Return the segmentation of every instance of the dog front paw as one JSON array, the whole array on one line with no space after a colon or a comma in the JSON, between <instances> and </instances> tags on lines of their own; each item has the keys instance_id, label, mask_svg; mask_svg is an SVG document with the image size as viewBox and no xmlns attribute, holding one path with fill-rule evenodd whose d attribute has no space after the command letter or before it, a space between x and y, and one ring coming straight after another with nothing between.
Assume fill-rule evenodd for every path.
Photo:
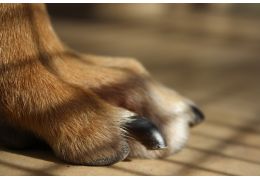
<instances>
[{"instance_id":1,"label":"dog front paw","mask_svg":"<svg viewBox=\"0 0 260 180\"><path fill-rule=\"evenodd\" d=\"M148 149L163 149L167 147L165 139L159 129L150 121L126 110L123 110L126 112L115 120L103 120L98 122L85 124L82 128L78 126L75 130L72 126L62 130L54 142L49 143L58 157L70 163L77 164L95 166L103 166L110 165L123 160L128 156L130 149L129 150L128 139L138 141Z\"/></svg>"}]
</instances>

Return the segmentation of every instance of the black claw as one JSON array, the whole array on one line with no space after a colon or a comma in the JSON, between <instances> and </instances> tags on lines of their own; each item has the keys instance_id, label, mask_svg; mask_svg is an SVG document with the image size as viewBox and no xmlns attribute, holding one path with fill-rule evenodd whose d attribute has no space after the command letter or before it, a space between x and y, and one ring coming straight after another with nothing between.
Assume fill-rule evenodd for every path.
<instances>
[{"instance_id":1,"label":"black claw","mask_svg":"<svg viewBox=\"0 0 260 180\"><path fill-rule=\"evenodd\" d=\"M156 150L163 149L167 148L167 145L163 135L162 134L158 128L150 121L142 117L138 116L133 116L131 117L132 121L125 124L127 125L125 126L130 134L131 135L142 144L149 150Z\"/></svg>"},{"instance_id":2,"label":"black claw","mask_svg":"<svg viewBox=\"0 0 260 180\"><path fill-rule=\"evenodd\" d=\"M191 107L193 111L200 120L203 120L205 118L204 114L196 107L192 106Z\"/></svg>"}]
</instances>

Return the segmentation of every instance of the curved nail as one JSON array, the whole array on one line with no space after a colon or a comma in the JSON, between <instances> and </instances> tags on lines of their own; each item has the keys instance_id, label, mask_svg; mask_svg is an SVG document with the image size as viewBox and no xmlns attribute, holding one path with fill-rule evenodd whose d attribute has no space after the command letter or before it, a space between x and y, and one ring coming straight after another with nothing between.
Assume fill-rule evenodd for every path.
<instances>
[{"instance_id":1,"label":"curved nail","mask_svg":"<svg viewBox=\"0 0 260 180\"><path fill-rule=\"evenodd\" d=\"M205 118L204 114L196 107L192 106L191 107L193 111L200 120L203 120Z\"/></svg>"},{"instance_id":2,"label":"curved nail","mask_svg":"<svg viewBox=\"0 0 260 180\"><path fill-rule=\"evenodd\" d=\"M150 121L142 117L138 116L133 116L131 117L130 117L132 121L127 123L126 124L125 126L130 134L131 135L138 141L142 144L149 150L158 150L167 148L167 145L163 135L157 127L156 125L155 125Z\"/></svg>"}]
</instances>

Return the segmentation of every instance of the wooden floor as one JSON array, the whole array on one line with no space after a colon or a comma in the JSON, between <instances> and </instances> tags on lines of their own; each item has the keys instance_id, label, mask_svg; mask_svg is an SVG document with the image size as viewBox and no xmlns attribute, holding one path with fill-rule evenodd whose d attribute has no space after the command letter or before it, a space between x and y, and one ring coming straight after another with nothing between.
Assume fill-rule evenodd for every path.
<instances>
[{"instance_id":1,"label":"wooden floor","mask_svg":"<svg viewBox=\"0 0 260 180\"><path fill-rule=\"evenodd\" d=\"M54 27L61 39L69 46L81 52L114 56L127 56L134 57L141 61L151 73L153 77L169 87L174 89L193 100L200 106L207 119L201 124L191 129L191 135L186 147L179 153L163 159L153 160L131 159L106 167L93 167L69 165L57 159L51 151L42 149L36 150L18 151L10 150L0 146L0 175L260 175L260 59L259 20L252 20L248 21L236 19L238 28L241 33L236 35L236 28L226 31L208 30L200 29L200 22L198 17L198 22L190 21L179 22L179 26L170 25L166 22L160 22L159 24L139 25L119 24L53 19ZM215 21L208 21L208 26L215 25Z\"/></svg>"}]
</instances>

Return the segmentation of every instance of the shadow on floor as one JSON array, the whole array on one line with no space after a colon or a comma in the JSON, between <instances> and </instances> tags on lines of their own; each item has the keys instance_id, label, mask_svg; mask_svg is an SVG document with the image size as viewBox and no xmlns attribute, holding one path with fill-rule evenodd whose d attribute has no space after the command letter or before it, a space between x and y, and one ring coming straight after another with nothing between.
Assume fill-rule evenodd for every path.
<instances>
[{"instance_id":1,"label":"shadow on floor","mask_svg":"<svg viewBox=\"0 0 260 180\"><path fill-rule=\"evenodd\" d=\"M8 162L0 159L0 164L7 166L11 169L17 170L21 170L25 172L29 175L49 176L53 176L54 174L47 172L50 170L54 170L58 168L67 166L68 164L58 159L52 151L51 149L44 147L39 147L31 149L25 150L15 150L6 148L1 145L0 146L0 151L3 151L14 154L25 156L51 162L56 164L51 165L46 168L42 168L38 170L36 169L38 168L31 168L27 166L25 167L26 166L17 165L17 163L15 162Z\"/></svg>"},{"instance_id":2,"label":"shadow on floor","mask_svg":"<svg viewBox=\"0 0 260 180\"><path fill-rule=\"evenodd\" d=\"M0 159L0 164L5 165L3 166L7 166L11 169L16 170L21 170L27 173L26 174L26 175L41 176L52 176L55 174L49 173L48 174L48 170L52 170L57 168L58 164L57 166L56 164L48 167L49 168L45 168L38 170L37 170L34 168L23 167L15 164L13 163L8 162L1 160Z\"/></svg>"},{"instance_id":3,"label":"shadow on floor","mask_svg":"<svg viewBox=\"0 0 260 180\"><path fill-rule=\"evenodd\" d=\"M248 148L257 149L255 150L260 150L260 146L249 144L238 142L235 140L228 140L217 137L207 134L206 134L199 132L192 132L192 135L200 136L206 138L208 138L223 142L223 143L236 145L241 146L246 146Z\"/></svg>"},{"instance_id":4,"label":"shadow on floor","mask_svg":"<svg viewBox=\"0 0 260 180\"><path fill-rule=\"evenodd\" d=\"M213 170L207 168L201 167L188 163L186 163L174 160L165 159L161 159L161 161L168 162L181 165L185 166L181 171L185 172L187 176L189 174L188 171L191 171L189 170L194 169L206 171L219 174L227 176L235 176L235 174L230 174L225 172ZM171 175L175 175L177 174L173 174Z\"/></svg>"},{"instance_id":5,"label":"shadow on floor","mask_svg":"<svg viewBox=\"0 0 260 180\"><path fill-rule=\"evenodd\" d=\"M237 160L243 161L248 163L252 163L258 165L260 165L260 162L255 161L251 160L248 160L244 158L236 157L228 155L223 154L218 152L211 151L198 148L189 146L186 146L185 148L193 150L202 152L206 154L208 154L220 156L226 158Z\"/></svg>"}]
</instances>

